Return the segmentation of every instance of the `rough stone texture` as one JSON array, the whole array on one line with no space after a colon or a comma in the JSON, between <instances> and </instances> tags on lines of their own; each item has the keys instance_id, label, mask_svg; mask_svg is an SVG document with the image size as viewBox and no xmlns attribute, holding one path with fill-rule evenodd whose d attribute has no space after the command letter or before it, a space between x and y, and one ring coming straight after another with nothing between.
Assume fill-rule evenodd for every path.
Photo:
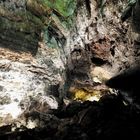
<instances>
[{"instance_id":1,"label":"rough stone texture","mask_svg":"<svg viewBox=\"0 0 140 140\"><path fill-rule=\"evenodd\" d=\"M41 28L42 23L40 19L32 14L31 12L27 10L26 1L24 0L17 0L19 1L13 0L9 0L11 1L5 0L7 1L0 1L0 43L0 47L8 48L14 50L27 52L31 52L34 56L37 52L38 46L38 42L40 39Z\"/></svg>"},{"instance_id":2,"label":"rough stone texture","mask_svg":"<svg viewBox=\"0 0 140 140\"><path fill-rule=\"evenodd\" d=\"M62 53L62 49L55 47L49 48L45 42L40 42L43 37L43 32L42 30L48 21L49 8L41 3L43 1L8 0L0 1L0 126L7 125L11 123L18 118L20 120L24 120L19 117L26 112L33 110L34 109L40 112L46 112L50 109L57 109L60 100L59 97L61 97L60 91L62 91L62 86L64 82L63 76L64 72L65 58Z\"/></svg>"},{"instance_id":3,"label":"rough stone texture","mask_svg":"<svg viewBox=\"0 0 140 140\"><path fill-rule=\"evenodd\" d=\"M1 127L0 130L0 138L5 139L16 140L17 138L20 140L26 139L41 140L47 139L48 140L53 140L57 139L62 140L91 140L93 139L98 140L98 139L102 140L106 139L110 140L115 139L124 139L128 137L132 139L139 140L140 122L139 118L140 116L139 111L136 107L129 105L125 105L121 97L114 95L106 95L101 98L98 103L97 101L92 102L88 101L83 103L77 102L73 102L67 106L63 106L61 109L52 111L52 114L41 114L37 112L32 112L32 114L28 115L28 119L30 117L34 120L38 120L41 128L28 129L25 127L21 128L17 128L15 132L11 132L13 126L10 125Z\"/></svg>"},{"instance_id":4,"label":"rough stone texture","mask_svg":"<svg viewBox=\"0 0 140 140\"><path fill-rule=\"evenodd\" d=\"M104 8L104 13L102 16L98 7L99 2L92 0L88 6L86 2L77 1L78 3L75 28L74 28L72 33L67 37L66 45L64 48L65 53L68 57L67 61L68 67L66 81L67 81L65 87L70 90L69 91L73 93L74 92L76 96L79 91L75 90L75 84L79 85L79 81L84 84L81 84L81 90L83 86L87 81L91 84L86 84L93 86L94 80L97 76L97 72L100 75L100 69L94 69L97 65L102 69L101 73L105 72L105 74L101 74L102 76L95 80L95 81L99 81L104 84L104 81L108 79L112 76L121 71L134 65L138 57L136 54L136 50L133 46L133 41L131 41L130 32L131 28L127 22L122 22L120 18L121 17L121 13L126 4L126 1L116 1L116 4L112 1L106 1ZM104 78L104 75L110 75L108 76ZM79 87L76 88L79 89Z\"/></svg>"},{"instance_id":5,"label":"rough stone texture","mask_svg":"<svg viewBox=\"0 0 140 140\"><path fill-rule=\"evenodd\" d=\"M0 46L4 48L0 52L0 96L5 100L5 104L0 100L0 113L2 118L1 125L6 124L10 124L11 121L19 115L34 109L37 112L44 112L50 109L57 109L59 100L67 95L66 91L70 91L72 85L80 83L80 88L78 87L74 92L81 89L85 91L89 93L93 92L94 86L92 83L100 83L99 89L98 93L102 93L102 89L104 89L104 77L101 76L99 79L94 79L97 77L96 73L99 73L100 69L94 69L95 65L102 67L102 71L107 72L109 71L115 75L118 71L122 70L134 63L135 59L135 54L133 48L130 46L129 37L127 33L129 24L120 22L120 14L125 3L125 1L117 3L118 7L111 1L106 3L104 17L101 17L97 7L97 1L93 0L89 3L78 1L77 7L74 26L68 31L61 27L55 28L57 34L55 34L62 43L58 42L57 47L49 47L45 41L38 46L39 42L40 28L35 28L34 24L25 24L31 26L25 26L24 31L20 28L22 24L12 24L11 16L5 19L6 15L0 18L1 22L0 31ZM19 1L12 1L13 8L16 2L20 4L18 11L23 10L22 5L23 3ZM8 8L12 7L7 5L9 1L1 1L0 5L3 6L3 2ZM16 48L23 49L22 51L16 52L6 49L7 48L14 50ZM8 31L4 24L7 23L7 19L10 24ZM23 34L21 33L25 33L25 43L23 43L24 40L21 41ZM40 23L40 20L35 18L34 22ZM18 20L18 16L12 17ZM37 55L32 56L30 52ZM17 111L13 111L12 108L15 108ZM97 70L96 72L92 72L92 70ZM65 37L65 41L61 40ZM108 75L105 79L109 79ZM83 89L82 85L86 85ZM19 27L16 32L17 27ZM14 114L10 113L14 112Z\"/></svg>"},{"instance_id":6,"label":"rough stone texture","mask_svg":"<svg viewBox=\"0 0 140 140\"><path fill-rule=\"evenodd\" d=\"M59 93L58 88L59 90L59 85L63 80L60 74L60 73L64 68L64 66L60 58L60 54L54 49L42 48L40 48L35 58L28 54L20 54L20 57L18 57L19 54L15 52L15 53L5 49L1 49L1 53L0 58L1 56L0 65L0 88L1 86L0 93L0 118L4 118L8 116L7 115L11 116L7 122L1 120L0 125L5 125L9 123L14 119L15 119L26 110L30 110L32 109L28 109L33 107L35 108L42 112L49 109L57 109L58 107L58 101ZM34 100L35 100L38 99L39 105L38 104L34 104ZM42 106L45 108L41 109L41 107ZM2 51L4 50L5 52ZM46 105L43 104L45 103Z\"/></svg>"}]
</instances>

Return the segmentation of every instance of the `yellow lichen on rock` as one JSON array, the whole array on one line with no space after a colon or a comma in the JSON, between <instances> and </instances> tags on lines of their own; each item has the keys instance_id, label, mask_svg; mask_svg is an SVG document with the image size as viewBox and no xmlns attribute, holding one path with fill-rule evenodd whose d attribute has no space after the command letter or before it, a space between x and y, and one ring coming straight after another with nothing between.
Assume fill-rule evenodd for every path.
<instances>
[{"instance_id":1,"label":"yellow lichen on rock","mask_svg":"<svg viewBox=\"0 0 140 140\"><path fill-rule=\"evenodd\" d=\"M80 90L80 88L70 87L69 93L70 92L72 94L72 98L75 100L86 101L94 101L94 100L98 101L103 94L104 94L105 90L92 90L92 92L90 88L90 92L87 90L81 88Z\"/></svg>"}]
</instances>

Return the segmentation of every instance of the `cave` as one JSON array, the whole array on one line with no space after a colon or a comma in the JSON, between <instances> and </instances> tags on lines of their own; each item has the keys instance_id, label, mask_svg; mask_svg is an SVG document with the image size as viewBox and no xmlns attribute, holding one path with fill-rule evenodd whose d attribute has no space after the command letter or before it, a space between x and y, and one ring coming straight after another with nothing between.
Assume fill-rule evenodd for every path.
<instances>
[{"instance_id":1,"label":"cave","mask_svg":"<svg viewBox=\"0 0 140 140\"><path fill-rule=\"evenodd\" d=\"M0 139L5 140L22 140L26 139L41 140L100 140L125 139L127 138L136 140L140 140L140 100L139 89L140 69L139 65L140 61L139 57L140 39L140 18L139 14L140 10L140 4L139 0L128 1L126 0L98 0L67 0L1 0L0 3Z\"/></svg>"}]
</instances>

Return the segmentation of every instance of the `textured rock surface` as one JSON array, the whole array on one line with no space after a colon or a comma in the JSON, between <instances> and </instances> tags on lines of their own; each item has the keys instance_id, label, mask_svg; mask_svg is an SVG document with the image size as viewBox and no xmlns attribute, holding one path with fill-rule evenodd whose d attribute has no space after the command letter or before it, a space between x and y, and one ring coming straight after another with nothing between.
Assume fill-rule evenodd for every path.
<instances>
[{"instance_id":1,"label":"textured rock surface","mask_svg":"<svg viewBox=\"0 0 140 140\"><path fill-rule=\"evenodd\" d=\"M55 109L58 107L59 97L64 97L68 93L63 91L70 91L72 86L80 84L80 86L75 88L72 92L77 92L77 89L83 92L84 89L89 97L89 93L94 93L95 89L99 91L97 94L106 88L103 85L105 80L109 78L111 73L115 74L117 72L130 66L134 62L136 57L129 38L128 28L128 24L120 22L120 14L125 3L125 1L117 3L118 7L112 2L107 1L104 10L104 15L101 16L98 9L98 5L97 1L93 0L89 3L78 1L74 19L75 22L71 21L73 26L66 28L65 24L59 24L66 19L62 16L62 21L55 15L51 15L52 25L41 34L42 24L48 25L48 16L44 10L39 6L40 12L35 11L35 10L31 3L28 3L27 9L25 9L25 1L10 1L12 5L9 5L9 1L0 1L0 14L2 15L0 18L1 23L0 24L0 48L1 46L0 55L0 104L0 117L2 118L1 125L10 124L11 121L19 115L34 109L38 112L45 112L51 108ZM97 65L101 67L101 77L98 78L96 73L94 67ZM101 83L96 87L90 83L95 83ZM19 16L20 10L25 14ZM43 41L39 43L40 36L42 37ZM43 17L39 18L37 17L43 14ZM105 77L102 72L106 72ZM6 28L5 23L9 25ZM49 8L45 7L49 12ZM15 112L12 108L16 108ZM11 20L18 21L13 23L14 22ZM8 7L5 10L4 7ZM45 20L43 19L45 14Z\"/></svg>"},{"instance_id":2,"label":"textured rock surface","mask_svg":"<svg viewBox=\"0 0 140 140\"><path fill-rule=\"evenodd\" d=\"M7 1L1 1L0 4L0 46L5 48L9 48L13 50L23 51L28 52L28 51L32 53L32 54L36 54L38 47L38 42L40 38L41 29L42 23L40 19L35 16L29 11L27 11L26 6L26 0L10 1L5 0Z\"/></svg>"},{"instance_id":3,"label":"textured rock surface","mask_svg":"<svg viewBox=\"0 0 140 140\"><path fill-rule=\"evenodd\" d=\"M4 49L4 52L0 55L1 58L0 63L0 117L3 121L0 122L0 125L5 125L9 123L14 119L18 118L18 116L22 114L25 110L29 110L29 107L33 104L34 100L38 99L40 106L43 106L43 103L46 103L46 106L41 110L42 109L37 110L42 112L48 109L57 109L58 105L58 100L57 100L51 95L55 95L58 99L59 95L58 89L59 87L59 83L63 80L60 74L60 71L64 69L64 66L60 58L60 56L55 49L49 49L43 50L43 48L40 48L35 58L30 55L25 53L20 55L20 57L18 56L19 54L17 53L12 52L9 50ZM34 104L33 108L38 108L38 104ZM9 115L10 115L10 117L8 121L4 119ZM1 49L1 53L2 51L3 49Z\"/></svg>"}]
</instances>

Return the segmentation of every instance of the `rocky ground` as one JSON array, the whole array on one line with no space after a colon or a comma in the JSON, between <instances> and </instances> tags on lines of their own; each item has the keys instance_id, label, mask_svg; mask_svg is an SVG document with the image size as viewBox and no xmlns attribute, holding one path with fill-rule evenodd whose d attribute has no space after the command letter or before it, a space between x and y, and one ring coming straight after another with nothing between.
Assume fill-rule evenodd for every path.
<instances>
[{"instance_id":1,"label":"rocky ground","mask_svg":"<svg viewBox=\"0 0 140 140\"><path fill-rule=\"evenodd\" d=\"M114 95L106 95L101 98L98 102L94 101L94 102L87 101L83 103L77 102L73 102L66 107L64 106L58 110L51 110L49 114L41 113L34 111L26 114L26 118L29 118L38 122L39 127L32 129L28 129L25 127L21 126L18 128L15 126L9 125L1 127L0 138L3 139L7 139L14 140L18 138L19 140L30 138L36 140L52 140L57 139L64 140L68 139L69 140L89 140L93 139L97 140L112 139L122 139L129 138L137 140L139 139L140 123L139 119L140 115L140 111L134 106L124 104L121 97ZM13 127L16 127L16 132ZM11 132L12 129L14 132Z\"/></svg>"}]
</instances>

